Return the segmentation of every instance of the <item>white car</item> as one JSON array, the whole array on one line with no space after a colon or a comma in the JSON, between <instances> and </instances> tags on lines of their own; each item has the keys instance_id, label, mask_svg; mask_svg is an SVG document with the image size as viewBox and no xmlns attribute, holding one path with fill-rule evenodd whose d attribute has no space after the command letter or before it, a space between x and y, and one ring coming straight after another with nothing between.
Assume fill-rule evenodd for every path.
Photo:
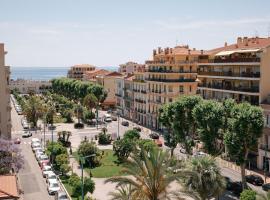
<instances>
[{"instance_id":1,"label":"white car","mask_svg":"<svg viewBox=\"0 0 270 200\"><path fill-rule=\"evenodd\" d=\"M29 131L25 131L22 133L22 137L31 137L32 135L33 134Z\"/></svg>"},{"instance_id":2,"label":"white car","mask_svg":"<svg viewBox=\"0 0 270 200\"><path fill-rule=\"evenodd\" d=\"M103 120L106 122L112 122L112 118L110 117L108 117Z\"/></svg>"},{"instance_id":3,"label":"white car","mask_svg":"<svg viewBox=\"0 0 270 200\"><path fill-rule=\"evenodd\" d=\"M35 151L36 150L41 148L41 144L39 143L35 143L32 145L32 149L34 153Z\"/></svg>"},{"instance_id":4,"label":"white car","mask_svg":"<svg viewBox=\"0 0 270 200\"><path fill-rule=\"evenodd\" d=\"M40 143L40 140L37 138L32 138L31 140L31 144L36 143Z\"/></svg>"},{"instance_id":5,"label":"white car","mask_svg":"<svg viewBox=\"0 0 270 200\"><path fill-rule=\"evenodd\" d=\"M48 156L46 154L42 154L37 157L38 162L45 160L49 160Z\"/></svg>"},{"instance_id":6,"label":"white car","mask_svg":"<svg viewBox=\"0 0 270 200\"><path fill-rule=\"evenodd\" d=\"M48 174L53 173L51 166L47 165L43 167L42 172L43 177L45 178Z\"/></svg>"},{"instance_id":7,"label":"white car","mask_svg":"<svg viewBox=\"0 0 270 200\"><path fill-rule=\"evenodd\" d=\"M47 188L48 192L50 195L54 194L60 190L60 188L59 184L57 180L49 180L48 183Z\"/></svg>"},{"instance_id":8,"label":"white car","mask_svg":"<svg viewBox=\"0 0 270 200\"><path fill-rule=\"evenodd\" d=\"M55 200L69 200L69 199L66 193L64 192L59 191L59 193L58 191L55 195Z\"/></svg>"},{"instance_id":9,"label":"white car","mask_svg":"<svg viewBox=\"0 0 270 200\"><path fill-rule=\"evenodd\" d=\"M50 182L48 181L53 180L57 181L57 177L55 173L53 171L52 173L48 173L46 176L46 182ZM45 167L45 166L44 165L44 167Z\"/></svg>"},{"instance_id":10,"label":"white car","mask_svg":"<svg viewBox=\"0 0 270 200\"><path fill-rule=\"evenodd\" d=\"M36 159L38 160L39 157L43 155L45 155L43 151L36 151L35 154Z\"/></svg>"}]
</instances>

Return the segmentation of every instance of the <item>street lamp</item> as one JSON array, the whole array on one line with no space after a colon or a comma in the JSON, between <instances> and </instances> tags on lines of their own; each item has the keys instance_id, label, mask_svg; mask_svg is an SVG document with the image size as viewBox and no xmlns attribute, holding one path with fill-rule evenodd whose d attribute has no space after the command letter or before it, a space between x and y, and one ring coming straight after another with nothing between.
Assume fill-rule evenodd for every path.
<instances>
[{"instance_id":1,"label":"street lamp","mask_svg":"<svg viewBox=\"0 0 270 200\"><path fill-rule=\"evenodd\" d=\"M100 102L99 102L96 107L96 118L97 128L98 130L98 120L99 122L98 117L98 109L101 104Z\"/></svg>"},{"instance_id":2,"label":"street lamp","mask_svg":"<svg viewBox=\"0 0 270 200\"><path fill-rule=\"evenodd\" d=\"M119 133L120 125L119 127L120 123L119 125L120 121L120 115L118 111L117 114L118 120L117 118L118 122L118 126L117 137L117 141L119 138Z\"/></svg>"},{"instance_id":3,"label":"street lamp","mask_svg":"<svg viewBox=\"0 0 270 200\"><path fill-rule=\"evenodd\" d=\"M265 144L264 145L264 149L265 153L264 160L264 178L265 178L264 182L266 183L266 174L267 172L266 165L267 159L266 161L267 154L266 149L267 151L267 146L269 145Z\"/></svg>"}]
</instances>

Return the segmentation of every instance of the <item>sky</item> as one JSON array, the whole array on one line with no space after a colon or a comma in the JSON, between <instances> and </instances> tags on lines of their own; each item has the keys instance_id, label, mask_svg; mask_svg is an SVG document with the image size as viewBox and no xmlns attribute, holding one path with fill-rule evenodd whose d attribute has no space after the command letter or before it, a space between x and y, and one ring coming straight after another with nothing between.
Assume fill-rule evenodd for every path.
<instances>
[{"instance_id":1,"label":"sky","mask_svg":"<svg viewBox=\"0 0 270 200\"><path fill-rule=\"evenodd\" d=\"M0 0L0 43L5 43L5 47L8 52L5 63L10 66L63 67L68 67L75 64L87 63L97 66L117 66L128 61L143 63L152 57L152 49L159 47L173 47L177 45L188 44L191 48L208 49L223 46L225 41L229 43L235 42L238 36L254 36L267 37L270 33L270 0L132 0L22 0Z\"/></svg>"}]
</instances>

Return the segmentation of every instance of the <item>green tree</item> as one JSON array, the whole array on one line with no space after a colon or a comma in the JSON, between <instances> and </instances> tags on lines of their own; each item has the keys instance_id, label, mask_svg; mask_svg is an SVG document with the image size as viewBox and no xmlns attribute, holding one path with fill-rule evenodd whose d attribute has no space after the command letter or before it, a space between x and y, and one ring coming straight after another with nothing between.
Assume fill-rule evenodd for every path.
<instances>
[{"instance_id":1,"label":"green tree","mask_svg":"<svg viewBox=\"0 0 270 200\"><path fill-rule=\"evenodd\" d=\"M111 196L111 200L135 200L134 196L134 191L131 185L125 185L117 187L115 192L110 192L109 195Z\"/></svg>"},{"instance_id":2,"label":"green tree","mask_svg":"<svg viewBox=\"0 0 270 200\"><path fill-rule=\"evenodd\" d=\"M215 155L221 153L220 145L219 140L223 140L223 135L221 131L223 127L223 118L222 118L224 110L222 104L218 102L211 100L203 100L203 101L196 105L193 110L193 116L196 121L198 127L197 130L199 134L200 140L204 143L204 147L209 154Z\"/></svg>"},{"instance_id":3,"label":"green tree","mask_svg":"<svg viewBox=\"0 0 270 200\"><path fill-rule=\"evenodd\" d=\"M245 175L245 169L249 151L256 145L258 140L261 136L263 131L264 123L263 111L260 107L252 106L248 103L242 103L234 106L232 113L233 118L231 119L229 131L228 130L224 137L224 140L229 157L235 161L241 168L241 173L243 188L247 188L246 180Z\"/></svg>"},{"instance_id":4,"label":"green tree","mask_svg":"<svg viewBox=\"0 0 270 200\"><path fill-rule=\"evenodd\" d=\"M78 123L81 123L81 120L83 116L83 107L79 104L77 104L74 109L74 112L77 117L78 121Z\"/></svg>"},{"instance_id":5,"label":"green tree","mask_svg":"<svg viewBox=\"0 0 270 200\"><path fill-rule=\"evenodd\" d=\"M106 128L102 128L102 132L100 134L99 132L98 139L98 143L104 145L110 144L111 142L111 137L108 133L107 135L107 130Z\"/></svg>"},{"instance_id":6,"label":"green tree","mask_svg":"<svg viewBox=\"0 0 270 200\"><path fill-rule=\"evenodd\" d=\"M73 115L73 111L70 109L66 109L68 110L64 110L62 113L62 118L63 116L66 120L66 123L72 123L73 121L72 117Z\"/></svg>"},{"instance_id":7,"label":"green tree","mask_svg":"<svg viewBox=\"0 0 270 200\"><path fill-rule=\"evenodd\" d=\"M136 130L132 129L134 130L127 130L124 134L124 138L130 140L136 140L140 138L140 133Z\"/></svg>"},{"instance_id":8,"label":"green tree","mask_svg":"<svg viewBox=\"0 0 270 200\"><path fill-rule=\"evenodd\" d=\"M168 192L169 184L173 182L176 178L175 174L167 173L168 170L170 157L169 157L167 152L162 151L161 149L156 148L147 153L145 152L142 153L142 157L136 154L132 154L131 158L127 161L125 169L123 171L130 175L127 177L112 177L106 180L105 183L111 182L115 183L119 186L124 185L131 185L132 188L134 188L134 193L137 199L144 199L151 200L166 199L168 196Z\"/></svg>"},{"instance_id":9,"label":"green tree","mask_svg":"<svg viewBox=\"0 0 270 200\"><path fill-rule=\"evenodd\" d=\"M240 195L240 200L256 200L256 192L252 190L247 189L243 191Z\"/></svg>"},{"instance_id":10,"label":"green tree","mask_svg":"<svg viewBox=\"0 0 270 200\"><path fill-rule=\"evenodd\" d=\"M83 157L95 154L95 156L92 156L85 159L85 164L92 168L93 167L97 166L99 163L98 156L100 156L100 154L99 150L94 142L89 142L87 139L86 141L82 141L78 149L78 153L80 157Z\"/></svg>"},{"instance_id":11,"label":"green tree","mask_svg":"<svg viewBox=\"0 0 270 200\"><path fill-rule=\"evenodd\" d=\"M126 138L122 138L122 139L115 141L113 144L114 155L116 155L118 159L118 161L122 162L126 161L126 160L135 149L136 147L136 142L134 140L130 140Z\"/></svg>"},{"instance_id":12,"label":"green tree","mask_svg":"<svg viewBox=\"0 0 270 200\"><path fill-rule=\"evenodd\" d=\"M71 169L71 167L69 165L69 159L67 154L60 154L58 155L57 155L55 160L57 169L59 169L61 171L62 175L66 175Z\"/></svg>"},{"instance_id":13,"label":"green tree","mask_svg":"<svg viewBox=\"0 0 270 200\"><path fill-rule=\"evenodd\" d=\"M67 154L67 150L61 143L57 142L48 142L47 144L47 148L46 152L49 157L50 155L51 162L55 163L55 160L56 156L60 155L61 154Z\"/></svg>"},{"instance_id":14,"label":"green tree","mask_svg":"<svg viewBox=\"0 0 270 200\"><path fill-rule=\"evenodd\" d=\"M210 199L214 197L218 197L224 191L225 187L225 181L224 177L220 174L220 169L213 158L209 156L204 156L202 157L190 158L187 162L183 175L184 179L183 180L179 179L182 184L185 188L183 192L189 194L196 199L207 200L205 199Z\"/></svg>"},{"instance_id":15,"label":"green tree","mask_svg":"<svg viewBox=\"0 0 270 200\"><path fill-rule=\"evenodd\" d=\"M84 97L83 104L89 111L90 109L91 114L94 107L95 108L97 106L98 100L96 96L93 94L91 93L89 94Z\"/></svg>"}]
</instances>

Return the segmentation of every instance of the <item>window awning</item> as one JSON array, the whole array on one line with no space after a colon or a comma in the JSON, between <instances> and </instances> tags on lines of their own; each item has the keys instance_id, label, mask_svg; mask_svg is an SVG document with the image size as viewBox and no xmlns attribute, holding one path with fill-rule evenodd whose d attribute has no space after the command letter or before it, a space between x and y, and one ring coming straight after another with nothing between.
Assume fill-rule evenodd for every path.
<instances>
[{"instance_id":1,"label":"window awning","mask_svg":"<svg viewBox=\"0 0 270 200\"><path fill-rule=\"evenodd\" d=\"M235 51L222 51L218 53L217 52L216 56L225 56L233 54Z\"/></svg>"},{"instance_id":2,"label":"window awning","mask_svg":"<svg viewBox=\"0 0 270 200\"><path fill-rule=\"evenodd\" d=\"M262 49L257 48L255 49L241 49L226 51L222 51L216 54L215 56L225 56L230 55L234 53L248 53L257 52L261 50Z\"/></svg>"}]
</instances>

